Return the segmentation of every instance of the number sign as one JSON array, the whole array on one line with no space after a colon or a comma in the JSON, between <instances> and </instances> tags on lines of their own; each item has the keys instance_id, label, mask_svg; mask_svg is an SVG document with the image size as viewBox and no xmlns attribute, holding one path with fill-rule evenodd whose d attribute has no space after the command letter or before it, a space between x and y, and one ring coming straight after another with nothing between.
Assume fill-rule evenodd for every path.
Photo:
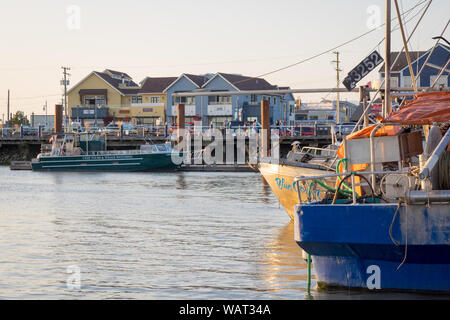
<instances>
[{"instance_id":1,"label":"number sign","mask_svg":"<svg viewBox=\"0 0 450 320\"><path fill-rule=\"evenodd\" d=\"M347 77L343 81L344 86L350 91L354 89L357 83L376 67L384 61L383 59L377 51L374 51L352 70L349 72Z\"/></svg>"}]
</instances>

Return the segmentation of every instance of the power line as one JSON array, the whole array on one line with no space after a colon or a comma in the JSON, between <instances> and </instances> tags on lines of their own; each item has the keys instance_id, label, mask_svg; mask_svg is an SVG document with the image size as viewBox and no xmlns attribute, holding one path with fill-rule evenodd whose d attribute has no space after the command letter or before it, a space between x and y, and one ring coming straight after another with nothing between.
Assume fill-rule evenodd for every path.
<instances>
[{"instance_id":1,"label":"power line","mask_svg":"<svg viewBox=\"0 0 450 320\"><path fill-rule=\"evenodd\" d=\"M309 61L326 54L336 50L369 34L377 30L378 29L372 29L354 38L334 47L312 56L297 62L284 67L279 68L269 72L234 83L236 84L244 82L249 81L256 78L260 78L288 69L301 64ZM403 15L413 10L422 4L429 0L425 0L423 1L419 2L414 6L406 11ZM397 20L397 17L390 20L393 21ZM384 23L379 26L380 28L386 24Z\"/></svg>"}]
</instances>

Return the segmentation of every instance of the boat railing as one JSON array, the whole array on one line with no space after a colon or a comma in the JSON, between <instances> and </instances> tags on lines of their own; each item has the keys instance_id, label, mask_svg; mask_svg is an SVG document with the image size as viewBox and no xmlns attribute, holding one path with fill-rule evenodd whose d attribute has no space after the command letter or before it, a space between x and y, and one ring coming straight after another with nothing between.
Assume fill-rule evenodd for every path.
<instances>
[{"instance_id":1,"label":"boat railing","mask_svg":"<svg viewBox=\"0 0 450 320\"><path fill-rule=\"evenodd\" d=\"M344 192L349 196L351 195L353 204L357 204L357 194L356 189L357 187L368 186L371 192L373 202L375 202L375 188L376 186L371 183L366 176L370 176L379 175L383 176L380 182L380 190L382 190L381 185L384 179L388 175L401 175L408 176L408 171L353 171L351 172L347 172L327 174L318 176L299 176L295 177L294 181L297 185L297 191L300 204L309 203L318 200L314 195L315 193L311 189L315 189L317 184L326 189L335 193L334 202L338 193L342 191L340 188L343 182L349 178L350 178L351 184L346 191L342 190ZM340 182L336 189L329 187L324 181L332 179L333 178L339 178ZM307 197L306 201L302 201L300 183L303 187L303 190L307 192ZM356 183L356 175L365 182ZM309 185L307 185L307 181L311 181ZM408 192L405 193L407 197Z\"/></svg>"},{"instance_id":2,"label":"boat railing","mask_svg":"<svg viewBox=\"0 0 450 320\"><path fill-rule=\"evenodd\" d=\"M319 157L317 156L324 157L335 157L337 153L337 150L326 148L312 147L306 146L301 149L301 151L302 153L309 154L315 157Z\"/></svg>"}]
</instances>

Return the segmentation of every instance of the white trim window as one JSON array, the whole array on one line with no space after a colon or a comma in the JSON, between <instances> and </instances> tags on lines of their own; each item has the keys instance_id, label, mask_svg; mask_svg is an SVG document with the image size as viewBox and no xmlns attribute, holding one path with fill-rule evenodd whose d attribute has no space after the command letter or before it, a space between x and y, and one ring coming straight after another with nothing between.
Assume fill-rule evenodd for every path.
<instances>
[{"instance_id":1,"label":"white trim window","mask_svg":"<svg viewBox=\"0 0 450 320\"><path fill-rule=\"evenodd\" d=\"M441 75L435 86L436 87L440 86L438 85L444 85L442 86L446 87L448 83L448 75ZM430 87L433 84L437 77L437 75L434 75L430 76Z\"/></svg>"},{"instance_id":2,"label":"white trim window","mask_svg":"<svg viewBox=\"0 0 450 320\"><path fill-rule=\"evenodd\" d=\"M232 97L230 96L209 96L208 99L208 103L211 105L227 105L232 103Z\"/></svg>"},{"instance_id":3,"label":"white trim window","mask_svg":"<svg viewBox=\"0 0 450 320\"><path fill-rule=\"evenodd\" d=\"M141 104L142 102L142 96L132 96L131 99L131 103L136 104Z\"/></svg>"},{"instance_id":4,"label":"white trim window","mask_svg":"<svg viewBox=\"0 0 450 320\"><path fill-rule=\"evenodd\" d=\"M152 97L154 96L150 97L150 103L160 103L160 97Z\"/></svg>"}]
</instances>

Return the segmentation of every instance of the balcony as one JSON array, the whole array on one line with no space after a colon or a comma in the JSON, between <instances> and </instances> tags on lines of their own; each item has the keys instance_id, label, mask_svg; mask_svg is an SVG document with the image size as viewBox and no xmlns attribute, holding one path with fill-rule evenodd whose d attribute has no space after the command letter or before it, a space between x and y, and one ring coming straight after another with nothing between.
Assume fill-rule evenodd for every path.
<instances>
[{"instance_id":1,"label":"balcony","mask_svg":"<svg viewBox=\"0 0 450 320\"><path fill-rule=\"evenodd\" d=\"M193 105L185 105L185 116L195 116L196 114L196 106L195 104ZM177 105L174 105L170 107L172 108L167 108L167 115L170 116L177 116Z\"/></svg>"},{"instance_id":2,"label":"balcony","mask_svg":"<svg viewBox=\"0 0 450 320\"><path fill-rule=\"evenodd\" d=\"M165 105L165 103L164 102L160 102L158 103L131 103L131 107L164 107Z\"/></svg>"},{"instance_id":3,"label":"balcony","mask_svg":"<svg viewBox=\"0 0 450 320\"><path fill-rule=\"evenodd\" d=\"M208 106L207 111L207 115L210 116L230 116L234 113L233 112L232 104L218 104L212 103L214 104L209 103Z\"/></svg>"}]
</instances>

